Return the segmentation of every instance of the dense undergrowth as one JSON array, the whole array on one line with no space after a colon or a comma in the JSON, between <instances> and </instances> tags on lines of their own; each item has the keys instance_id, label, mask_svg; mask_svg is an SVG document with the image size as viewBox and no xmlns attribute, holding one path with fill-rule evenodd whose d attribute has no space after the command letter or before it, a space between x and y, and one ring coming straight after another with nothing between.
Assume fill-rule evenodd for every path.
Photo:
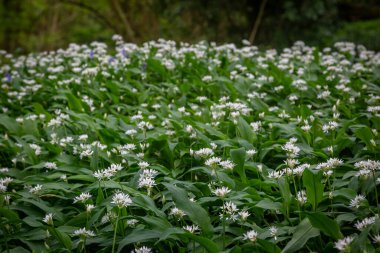
<instances>
[{"instance_id":1,"label":"dense undergrowth","mask_svg":"<svg viewBox=\"0 0 380 253\"><path fill-rule=\"evenodd\" d=\"M202 43L192 45L160 40L139 46L125 43L115 35L115 50L96 42L89 45L72 45L66 49L16 57L1 51L0 134L0 252L285 252L379 252L380 228L378 194L380 179L379 145L380 111L380 54L350 43L338 43L321 51L298 42L281 52L273 50L262 51L253 46L237 47L231 44L221 45Z\"/></svg>"}]
</instances>

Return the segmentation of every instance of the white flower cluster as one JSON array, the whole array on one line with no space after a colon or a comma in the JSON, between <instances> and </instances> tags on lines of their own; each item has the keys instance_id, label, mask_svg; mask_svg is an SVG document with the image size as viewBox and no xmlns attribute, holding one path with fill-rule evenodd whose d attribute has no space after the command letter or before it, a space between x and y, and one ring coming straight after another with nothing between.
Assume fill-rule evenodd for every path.
<instances>
[{"instance_id":1,"label":"white flower cluster","mask_svg":"<svg viewBox=\"0 0 380 253\"><path fill-rule=\"evenodd\" d=\"M94 177L96 178L100 181L105 180L110 180L117 172L122 170L122 165L120 164L111 164L108 168L103 170L99 170L93 173Z\"/></svg>"},{"instance_id":2,"label":"white flower cluster","mask_svg":"<svg viewBox=\"0 0 380 253\"><path fill-rule=\"evenodd\" d=\"M297 157L299 154L300 150L301 149L294 144L298 141L297 140L296 138L292 138L282 146L282 149L286 152L288 157L293 158Z\"/></svg>"},{"instance_id":3,"label":"white flower cluster","mask_svg":"<svg viewBox=\"0 0 380 253\"><path fill-rule=\"evenodd\" d=\"M329 176L333 173L333 169L334 169L339 166L343 164L343 162L341 159L335 158L329 158L326 162L320 163L316 166L317 171L318 170L322 170L325 176Z\"/></svg>"},{"instance_id":4,"label":"white flower cluster","mask_svg":"<svg viewBox=\"0 0 380 253\"><path fill-rule=\"evenodd\" d=\"M150 169L144 169L140 175L138 182L138 187L141 188L147 188L148 190L148 195L150 195L151 188L152 188L156 185L155 178L156 177L158 173L156 170Z\"/></svg>"},{"instance_id":5,"label":"white flower cluster","mask_svg":"<svg viewBox=\"0 0 380 253\"><path fill-rule=\"evenodd\" d=\"M220 166L224 169L228 169L232 170L233 169L235 165L232 161L228 160L221 161L223 160L219 157L211 157L205 161L205 165L210 167L214 168L219 165Z\"/></svg>"},{"instance_id":6,"label":"white flower cluster","mask_svg":"<svg viewBox=\"0 0 380 253\"><path fill-rule=\"evenodd\" d=\"M77 230L76 229L73 233L73 236L88 237L92 237L96 236L95 232L91 230L87 230L86 228L81 228Z\"/></svg>"},{"instance_id":7,"label":"white flower cluster","mask_svg":"<svg viewBox=\"0 0 380 253\"><path fill-rule=\"evenodd\" d=\"M377 214L376 216L364 218L362 221L359 221L355 223L355 227L359 230L362 231L366 228L375 223L378 218Z\"/></svg>"},{"instance_id":8,"label":"white flower cluster","mask_svg":"<svg viewBox=\"0 0 380 253\"><path fill-rule=\"evenodd\" d=\"M117 192L112 196L112 200L111 203L116 205L120 208L127 207L131 205L132 204L132 200L129 195L122 192Z\"/></svg>"}]
</instances>

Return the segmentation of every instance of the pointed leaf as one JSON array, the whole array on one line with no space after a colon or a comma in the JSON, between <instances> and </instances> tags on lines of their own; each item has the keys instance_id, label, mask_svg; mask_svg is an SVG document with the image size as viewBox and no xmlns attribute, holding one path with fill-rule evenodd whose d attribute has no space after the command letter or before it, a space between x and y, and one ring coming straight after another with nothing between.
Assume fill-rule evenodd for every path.
<instances>
[{"instance_id":1,"label":"pointed leaf","mask_svg":"<svg viewBox=\"0 0 380 253\"><path fill-rule=\"evenodd\" d=\"M312 226L318 229L328 236L333 238L337 240L343 237L338 224L335 220L329 218L326 214L322 213L308 213L307 216L311 222Z\"/></svg>"},{"instance_id":2,"label":"pointed leaf","mask_svg":"<svg viewBox=\"0 0 380 253\"><path fill-rule=\"evenodd\" d=\"M299 251L307 242L309 239L320 235L319 230L313 227L310 222L308 218L305 218L296 228L292 238L287 244L285 248L283 249L282 253L290 253Z\"/></svg>"},{"instance_id":3,"label":"pointed leaf","mask_svg":"<svg viewBox=\"0 0 380 253\"><path fill-rule=\"evenodd\" d=\"M313 208L315 211L317 207L320 202L321 202L323 198L323 194L324 186L321 181L322 180L322 176L321 172L314 174L311 170L307 169L303 172L302 180L303 178L303 183L306 189L306 193L308 201L312 204Z\"/></svg>"},{"instance_id":4,"label":"pointed leaf","mask_svg":"<svg viewBox=\"0 0 380 253\"><path fill-rule=\"evenodd\" d=\"M253 141L253 138L254 134L251 128L247 122L242 118L240 118L238 119L237 128L239 132L241 137L245 139L250 143L254 142Z\"/></svg>"},{"instance_id":5,"label":"pointed leaf","mask_svg":"<svg viewBox=\"0 0 380 253\"><path fill-rule=\"evenodd\" d=\"M232 160L235 164L235 169L238 174L239 174L241 179L243 183L246 183L247 180L244 168L245 159L246 153L243 147L238 149L233 149L230 151L230 155Z\"/></svg>"},{"instance_id":6,"label":"pointed leaf","mask_svg":"<svg viewBox=\"0 0 380 253\"><path fill-rule=\"evenodd\" d=\"M200 226L202 232L208 235L212 234L213 227L212 227L209 215L200 205L191 201L190 200L187 193L184 189L180 188L169 183L163 183L168 190L169 190L172 195L173 200L178 208L184 211L190 218L193 222Z\"/></svg>"}]
</instances>

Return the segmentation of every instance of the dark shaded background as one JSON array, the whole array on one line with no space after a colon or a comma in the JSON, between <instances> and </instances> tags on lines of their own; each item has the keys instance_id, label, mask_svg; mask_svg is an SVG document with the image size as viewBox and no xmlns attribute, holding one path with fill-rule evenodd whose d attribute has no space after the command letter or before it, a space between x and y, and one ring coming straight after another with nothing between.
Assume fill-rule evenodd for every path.
<instances>
[{"instance_id":1,"label":"dark shaded background","mask_svg":"<svg viewBox=\"0 0 380 253\"><path fill-rule=\"evenodd\" d=\"M95 40L109 42L113 34L120 34L124 37L125 41L137 43L162 38L180 41L196 42L202 40L214 41L221 43L231 42L240 43L242 39L252 39L254 44L266 47L282 48L289 46L296 40L302 40L312 46L331 46L334 41L350 41L365 45L368 49L380 50L380 1L376 0L250 0L136 0L0 0L0 48L12 52L22 53L34 51L49 50L65 47L71 42L80 43L87 43ZM256 25L256 33L253 37L252 31ZM260 7L262 11L260 16Z\"/></svg>"}]
</instances>

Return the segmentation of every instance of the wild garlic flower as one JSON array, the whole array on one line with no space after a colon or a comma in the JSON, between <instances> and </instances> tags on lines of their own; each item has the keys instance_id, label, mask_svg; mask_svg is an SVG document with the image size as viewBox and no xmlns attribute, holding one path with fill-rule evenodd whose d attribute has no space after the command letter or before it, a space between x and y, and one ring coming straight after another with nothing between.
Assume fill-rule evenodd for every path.
<instances>
[{"instance_id":1,"label":"wild garlic flower","mask_svg":"<svg viewBox=\"0 0 380 253\"><path fill-rule=\"evenodd\" d=\"M99 170L93 173L93 176L99 180L99 181L108 180L112 177L118 172L122 170L122 168L123 168L121 164L111 164L109 167L103 170Z\"/></svg>"},{"instance_id":2,"label":"wild garlic flower","mask_svg":"<svg viewBox=\"0 0 380 253\"><path fill-rule=\"evenodd\" d=\"M143 246L139 248L135 248L135 249L130 252L132 253L151 253L153 252L151 248L144 246Z\"/></svg>"},{"instance_id":3,"label":"wild garlic flower","mask_svg":"<svg viewBox=\"0 0 380 253\"><path fill-rule=\"evenodd\" d=\"M238 220L239 216L238 215L239 210L236 205L231 201L227 201L229 202L225 202L221 208L220 218L234 221Z\"/></svg>"},{"instance_id":4,"label":"wild garlic flower","mask_svg":"<svg viewBox=\"0 0 380 253\"><path fill-rule=\"evenodd\" d=\"M247 150L246 153L248 157L252 157L253 155L257 154L257 150L253 149L249 149L251 150Z\"/></svg>"},{"instance_id":5,"label":"wild garlic flower","mask_svg":"<svg viewBox=\"0 0 380 253\"><path fill-rule=\"evenodd\" d=\"M198 231L199 231L199 227L200 226L196 225L192 224L194 225L189 225L183 226L183 229L193 234Z\"/></svg>"},{"instance_id":6,"label":"wild garlic flower","mask_svg":"<svg viewBox=\"0 0 380 253\"><path fill-rule=\"evenodd\" d=\"M258 122L251 122L250 125L252 129L253 132L258 133L260 131L262 124L262 122L260 121L256 121Z\"/></svg>"},{"instance_id":7,"label":"wild garlic flower","mask_svg":"<svg viewBox=\"0 0 380 253\"><path fill-rule=\"evenodd\" d=\"M284 161L287 166L292 169L297 165L300 163L297 159L293 159L289 158Z\"/></svg>"},{"instance_id":8,"label":"wild garlic flower","mask_svg":"<svg viewBox=\"0 0 380 253\"><path fill-rule=\"evenodd\" d=\"M303 173L305 169L310 168L311 165L309 164L302 164L298 166L292 170L292 172L293 174L298 176L302 176Z\"/></svg>"},{"instance_id":9,"label":"wild garlic flower","mask_svg":"<svg viewBox=\"0 0 380 253\"><path fill-rule=\"evenodd\" d=\"M334 121L331 121L326 124L322 126L322 129L324 133L328 133L333 131L336 130L337 126L338 128L338 123Z\"/></svg>"},{"instance_id":10,"label":"wild garlic flower","mask_svg":"<svg viewBox=\"0 0 380 253\"><path fill-rule=\"evenodd\" d=\"M343 164L343 162L341 159L335 158L329 158L326 162L320 163L316 166L316 169L319 170L323 170L325 176L329 176L333 173L333 169L334 169L339 166Z\"/></svg>"},{"instance_id":11,"label":"wild garlic flower","mask_svg":"<svg viewBox=\"0 0 380 253\"><path fill-rule=\"evenodd\" d=\"M37 194L40 193L41 189L42 191L42 185L38 184L36 186L29 189L29 192L33 194Z\"/></svg>"},{"instance_id":12,"label":"wild garlic flower","mask_svg":"<svg viewBox=\"0 0 380 253\"><path fill-rule=\"evenodd\" d=\"M212 80L212 76L211 75L207 75L203 77L202 76L202 81L205 82L211 82Z\"/></svg>"},{"instance_id":13,"label":"wild garlic flower","mask_svg":"<svg viewBox=\"0 0 380 253\"><path fill-rule=\"evenodd\" d=\"M127 225L130 227L135 227L136 225L139 221L140 220L134 219L130 219L128 220L127 221Z\"/></svg>"},{"instance_id":14,"label":"wild garlic flower","mask_svg":"<svg viewBox=\"0 0 380 253\"><path fill-rule=\"evenodd\" d=\"M13 178L10 177L6 177L4 178L0 178L0 184L5 186L9 186L7 185L13 181Z\"/></svg>"},{"instance_id":15,"label":"wild garlic flower","mask_svg":"<svg viewBox=\"0 0 380 253\"><path fill-rule=\"evenodd\" d=\"M87 134L83 134L79 136L78 135L78 140L81 141L86 141L88 139L88 135Z\"/></svg>"},{"instance_id":16,"label":"wild garlic flower","mask_svg":"<svg viewBox=\"0 0 380 253\"><path fill-rule=\"evenodd\" d=\"M176 207L173 207L170 211L169 215L171 215L175 216L178 220L182 218L184 215L185 217L185 212L182 210Z\"/></svg>"},{"instance_id":17,"label":"wild garlic flower","mask_svg":"<svg viewBox=\"0 0 380 253\"><path fill-rule=\"evenodd\" d=\"M81 193L80 196L78 196L74 198L74 202L73 203L81 202L83 203L90 199L91 197L92 199L92 195L89 193Z\"/></svg>"},{"instance_id":18,"label":"wild garlic flower","mask_svg":"<svg viewBox=\"0 0 380 253\"><path fill-rule=\"evenodd\" d=\"M153 169L144 169L141 174L141 176L146 177L154 178L155 177L158 175L158 171L157 171Z\"/></svg>"},{"instance_id":19,"label":"wild garlic flower","mask_svg":"<svg viewBox=\"0 0 380 253\"><path fill-rule=\"evenodd\" d=\"M274 240L277 240L278 228L276 226L273 226L269 227L270 236L274 237Z\"/></svg>"},{"instance_id":20,"label":"wild garlic flower","mask_svg":"<svg viewBox=\"0 0 380 253\"><path fill-rule=\"evenodd\" d=\"M95 205L91 204L86 204L86 212L89 213L95 208Z\"/></svg>"},{"instance_id":21,"label":"wild garlic flower","mask_svg":"<svg viewBox=\"0 0 380 253\"><path fill-rule=\"evenodd\" d=\"M44 222L49 225L53 225L53 215L52 213L48 213L48 215L47 213L43 219L43 223Z\"/></svg>"},{"instance_id":22,"label":"wild garlic flower","mask_svg":"<svg viewBox=\"0 0 380 253\"><path fill-rule=\"evenodd\" d=\"M140 129L146 131L146 130L150 130L154 128L153 124L152 124L149 122L142 121L138 123L137 126Z\"/></svg>"},{"instance_id":23,"label":"wild garlic flower","mask_svg":"<svg viewBox=\"0 0 380 253\"><path fill-rule=\"evenodd\" d=\"M208 148L202 148L202 149L195 151L194 154L199 157L206 158L211 156L214 155L214 151L212 149Z\"/></svg>"},{"instance_id":24,"label":"wild garlic flower","mask_svg":"<svg viewBox=\"0 0 380 253\"><path fill-rule=\"evenodd\" d=\"M42 150L41 152L41 147L36 144L29 144L29 147L34 150L35 154L36 156L37 154L37 156L41 154Z\"/></svg>"},{"instance_id":25,"label":"wild garlic flower","mask_svg":"<svg viewBox=\"0 0 380 253\"><path fill-rule=\"evenodd\" d=\"M233 169L235 165L232 161L228 160L224 160L226 161L220 161L219 164L223 169L227 169L231 170Z\"/></svg>"},{"instance_id":26,"label":"wild garlic flower","mask_svg":"<svg viewBox=\"0 0 380 253\"><path fill-rule=\"evenodd\" d=\"M246 232L243 236L243 240L248 240L254 243L256 242L258 234L255 230L253 230Z\"/></svg>"},{"instance_id":27,"label":"wild garlic flower","mask_svg":"<svg viewBox=\"0 0 380 253\"><path fill-rule=\"evenodd\" d=\"M297 198L296 198L300 203L302 205L306 203L307 201L307 196L305 190L302 190L297 193Z\"/></svg>"},{"instance_id":28,"label":"wild garlic flower","mask_svg":"<svg viewBox=\"0 0 380 253\"><path fill-rule=\"evenodd\" d=\"M356 162L354 165L355 167L361 170L366 170L373 171L380 170L380 161L370 160L366 160L368 161L364 161Z\"/></svg>"},{"instance_id":29,"label":"wild garlic flower","mask_svg":"<svg viewBox=\"0 0 380 253\"><path fill-rule=\"evenodd\" d=\"M364 218L362 221L359 221L355 223L355 227L359 230L362 231L369 226L375 223L376 221L377 218L378 220L377 214L376 216Z\"/></svg>"},{"instance_id":30,"label":"wild garlic flower","mask_svg":"<svg viewBox=\"0 0 380 253\"><path fill-rule=\"evenodd\" d=\"M311 130L311 126L308 124L304 124L306 125L301 126L301 129L306 132L309 132Z\"/></svg>"},{"instance_id":31,"label":"wild garlic flower","mask_svg":"<svg viewBox=\"0 0 380 253\"><path fill-rule=\"evenodd\" d=\"M95 232L91 230L87 230L86 228L81 228L79 229L74 231L73 236L88 237L92 237L96 236Z\"/></svg>"},{"instance_id":32,"label":"wild garlic flower","mask_svg":"<svg viewBox=\"0 0 380 253\"><path fill-rule=\"evenodd\" d=\"M354 175L357 177L367 178L372 176L372 171L368 169L361 169Z\"/></svg>"},{"instance_id":33,"label":"wild garlic flower","mask_svg":"<svg viewBox=\"0 0 380 253\"><path fill-rule=\"evenodd\" d=\"M337 249L342 252L349 252L351 242L355 239L354 238L353 236L349 236L342 239L341 239L334 243L334 247Z\"/></svg>"},{"instance_id":34,"label":"wild garlic flower","mask_svg":"<svg viewBox=\"0 0 380 253\"><path fill-rule=\"evenodd\" d=\"M140 162L139 161L138 165L140 169L145 169L149 167L151 165L147 162L144 161Z\"/></svg>"},{"instance_id":35,"label":"wild garlic flower","mask_svg":"<svg viewBox=\"0 0 380 253\"><path fill-rule=\"evenodd\" d=\"M282 177L284 175L284 171L273 171L269 172L268 176L269 178L278 179Z\"/></svg>"},{"instance_id":36,"label":"wild garlic flower","mask_svg":"<svg viewBox=\"0 0 380 253\"><path fill-rule=\"evenodd\" d=\"M132 137L137 134L137 131L134 129L130 129L126 131L125 134Z\"/></svg>"},{"instance_id":37,"label":"wild garlic flower","mask_svg":"<svg viewBox=\"0 0 380 253\"><path fill-rule=\"evenodd\" d=\"M282 149L287 153L288 157L293 158L297 157L300 151L300 148L295 145L295 143L297 140L296 138L294 142L294 140L293 138L290 140L282 146Z\"/></svg>"},{"instance_id":38,"label":"wild garlic flower","mask_svg":"<svg viewBox=\"0 0 380 253\"><path fill-rule=\"evenodd\" d=\"M0 173L8 173L9 172L9 168L3 167L5 168L0 168Z\"/></svg>"},{"instance_id":39,"label":"wild garlic flower","mask_svg":"<svg viewBox=\"0 0 380 253\"><path fill-rule=\"evenodd\" d=\"M140 176L139 180L138 181L138 188L145 188L149 189L153 188L156 184L155 180L153 179L155 178L147 177Z\"/></svg>"},{"instance_id":40,"label":"wild garlic flower","mask_svg":"<svg viewBox=\"0 0 380 253\"><path fill-rule=\"evenodd\" d=\"M50 169L57 169L57 167L56 163L52 162L46 162L44 165L45 168Z\"/></svg>"},{"instance_id":41,"label":"wild garlic flower","mask_svg":"<svg viewBox=\"0 0 380 253\"><path fill-rule=\"evenodd\" d=\"M378 235L374 235L373 238L373 243L375 243L376 245L376 243L379 244L380 244L380 234L376 234Z\"/></svg>"},{"instance_id":42,"label":"wild garlic flower","mask_svg":"<svg viewBox=\"0 0 380 253\"><path fill-rule=\"evenodd\" d=\"M357 195L354 199L350 200L350 202L349 206L352 208L359 208L361 205L366 199L364 195L358 194L360 195Z\"/></svg>"},{"instance_id":43,"label":"wild garlic flower","mask_svg":"<svg viewBox=\"0 0 380 253\"><path fill-rule=\"evenodd\" d=\"M205 162L205 164L206 166L215 167L218 165L221 160L221 158L217 157L212 157L208 159Z\"/></svg>"},{"instance_id":44,"label":"wild garlic flower","mask_svg":"<svg viewBox=\"0 0 380 253\"><path fill-rule=\"evenodd\" d=\"M243 210L239 212L238 213L238 214L240 218L241 221L246 221L247 219L250 215L250 214L247 210Z\"/></svg>"},{"instance_id":45,"label":"wild garlic flower","mask_svg":"<svg viewBox=\"0 0 380 253\"><path fill-rule=\"evenodd\" d=\"M120 208L127 207L131 205L132 204L132 200L129 195L122 192L118 192L113 195L111 203L116 205Z\"/></svg>"},{"instance_id":46,"label":"wild garlic flower","mask_svg":"<svg viewBox=\"0 0 380 253\"><path fill-rule=\"evenodd\" d=\"M225 198L227 194L231 191L228 187L222 186L224 187L217 188L211 192L214 193L217 197L224 198Z\"/></svg>"}]
</instances>

